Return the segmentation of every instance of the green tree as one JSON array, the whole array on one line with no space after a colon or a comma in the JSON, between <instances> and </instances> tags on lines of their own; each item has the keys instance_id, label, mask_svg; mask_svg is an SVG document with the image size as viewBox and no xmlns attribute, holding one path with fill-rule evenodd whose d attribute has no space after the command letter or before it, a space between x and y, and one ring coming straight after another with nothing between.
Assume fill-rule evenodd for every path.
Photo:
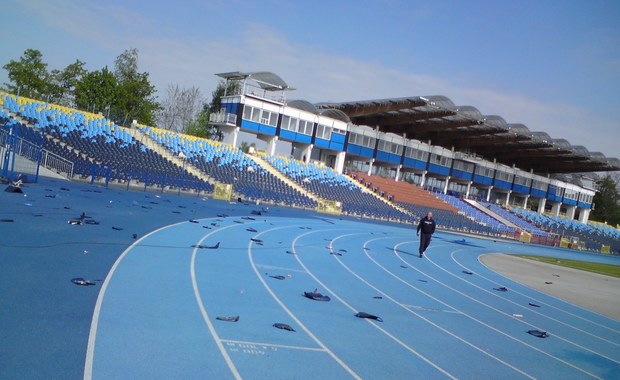
<instances>
[{"instance_id":1,"label":"green tree","mask_svg":"<svg viewBox=\"0 0 620 380\"><path fill-rule=\"evenodd\" d=\"M110 72L106 66L103 69L91 72L83 76L75 85L75 103L78 108L93 112L101 112L107 115L110 109L114 103L116 98L117 86L116 79L112 72Z\"/></svg>"},{"instance_id":2,"label":"green tree","mask_svg":"<svg viewBox=\"0 0 620 380\"><path fill-rule=\"evenodd\" d=\"M242 152L247 153L245 154L249 153L250 148L255 148L255 143L249 143L245 141L244 141L240 144L239 148Z\"/></svg>"},{"instance_id":3,"label":"green tree","mask_svg":"<svg viewBox=\"0 0 620 380\"><path fill-rule=\"evenodd\" d=\"M155 97L156 89L150 82L148 72L138 73L138 50L134 48L125 51L116 58L114 74L117 84L116 98L112 108L112 113L115 120L122 125L125 126L133 120L137 120L142 123L150 125L154 124L156 113L159 107Z\"/></svg>"},{"instance_id":4,"label":"green tree","mask_svg":"<svg viewBox=\"0 0 620 380\"><path fill-rule=\"evenodd\" d=\"M212 98L208 110L211 113L216 113L220 111L221 107L221 98L225 95L238 94L240 87L240 81L231 81L225 82L224 80L220 80L216 88L212 93Z\"/></svg>"},{"instance_id":5,"label":"green tree","mask_svg":"<svg viewBox=\"0 0 620 380\"><path fill-rule=\"evenodd\" d=\"M202 109L196 118L188 124L186 132L188 134L220 141L223 139L223 135L219 128L209 123L210 114L219 112L221 107L221 98L226 94L235 94L239 92L240 84L238 81L232 81L226 82L222 80L217 84L216 88L212 93L211 101L203 105Z\"/></svg>"},{"instance_id":6,"label":"green tree","mask_svg":"<svg viewBox=\"0 0 620 380\"><path fill-rule=\"evenodd\" d=\"M202 109L196 118L187 124L186 133L192 135L196 136L210 139L220 141L222 140L223 136L220 130L216 127L210 124L209 121L210 114L209 109L209 104L205 103Z\"/></svg>"},{"instance_id":7,"label":"green tree","mask_svg":"<svg viewBox=\"0 0 620 380\"><path fill-rule=\"evenodd\" d=\"M84 67L85 62L77 60L75 62L68 65L62 70L58 70L56 69L51 71L51 79L49 95L49 102L69 106L73 106L76 86L88 72Z\"/></svg>"},{"instance_id":8,"label":"green tree","mask_svg":"<svg viewBox=\"0 0 620 380\"><path fill-rule=\"evenodd\" d=\"M44 62L42 54L39 50L33 49L26 49L18 61L12 60L2 67L8 72L8 77L11 83L5 83L6 89L11 92L27 97L43 100L48 95L50 75L47 70L47 63Z\"/></svg>"},{"instance_id":9,"label":"green tree","mask_svg":"<svg viewBox=\"0 0 620 380\"><path fill-rule=\"evenodd\" d=\"M620 224L620 195L618 191L618 182L613 179L610 175L608 175L596 181L596 193L593 200L595 207L591 214L591 219L615 225Z\"/></svg>"}]
</instances>

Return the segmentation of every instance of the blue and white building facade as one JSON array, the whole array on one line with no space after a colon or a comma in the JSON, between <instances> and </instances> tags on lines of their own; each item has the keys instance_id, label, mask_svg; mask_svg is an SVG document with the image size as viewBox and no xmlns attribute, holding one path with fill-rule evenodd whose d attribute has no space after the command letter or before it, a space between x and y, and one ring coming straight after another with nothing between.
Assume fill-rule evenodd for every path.
<instances>
[{"instance_id":1,"label":"blue and white building facade","mask_svg":"<svg viewBox=\"0 0 620 380\"><path fill-rule=\"evenodd\" d=\"M211 115L210 122L220 128L225 137L224 142L237 147L239 132L251 133L266 143L266 153L273 156L279 143L286 142L291 144L294 158L307 162L313 161L331 167L336 171L342 173L346 167L353 167L371 174L379 174L399 180L407 180L420 186L445 193L452 192L468 198L477 198L488 202L525 207L530 199L538 201L538 213L549 212L555 215L563 214L570 219L577 219L584 223L588 221L594 195L594 190L483 159L471 153L463 153L391 133L383 133L376 127L352 124L344 112L333 109L319 109L307 101L287 101L286 94L290 90L284 81L276 75L268 72L249 73L234 72L217 75L229 82L237 82L233 93L227 93L222 97L220 113Z\"/></svg>"}]
</instances>

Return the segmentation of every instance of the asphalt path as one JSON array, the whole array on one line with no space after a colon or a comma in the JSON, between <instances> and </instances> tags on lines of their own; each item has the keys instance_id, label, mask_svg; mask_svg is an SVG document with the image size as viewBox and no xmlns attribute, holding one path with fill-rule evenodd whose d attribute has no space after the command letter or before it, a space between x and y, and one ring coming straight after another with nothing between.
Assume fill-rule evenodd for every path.
<instances>
[{"instance_id":1,"label":"asphalt path","mask_svg":"<svg viewBox=\"0 0 620 380\"><path fill-rule=\"evenodd\" d=\"M620 321L620 278L580 270L536 261L511 255L499 254L487 254L480 257L481 263L504 276L529 287L558 298L570 303Z\"/></svg>"}]
</instances>

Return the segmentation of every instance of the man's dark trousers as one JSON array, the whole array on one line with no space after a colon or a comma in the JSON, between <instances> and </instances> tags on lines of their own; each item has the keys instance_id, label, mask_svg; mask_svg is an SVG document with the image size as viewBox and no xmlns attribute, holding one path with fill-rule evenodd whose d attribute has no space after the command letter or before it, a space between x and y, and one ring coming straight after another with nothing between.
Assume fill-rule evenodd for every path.
<instances>
[{"instance_id":1,"label":"man's dark trousers","mask_svg":"<svg viewBox=\"0 0 620 380\"><path fill-rule=\"evenodd\" d=\"M428 234L422 233L420 235L420 241L419 254L421 255L425 252L429 245L431 241L432 234Z\"/></svg>"}]
</instances>

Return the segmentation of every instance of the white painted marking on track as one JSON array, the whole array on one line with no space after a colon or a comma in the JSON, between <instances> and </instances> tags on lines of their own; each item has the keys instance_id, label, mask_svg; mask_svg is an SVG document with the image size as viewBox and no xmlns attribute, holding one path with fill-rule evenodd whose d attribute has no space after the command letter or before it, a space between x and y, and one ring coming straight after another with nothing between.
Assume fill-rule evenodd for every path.
<instances>
[{"instance_id":1,"label":"white painted marking on track","mask_svg":"<svg viewBox=\"0 0 620 380\"><path fill-rule=\"evenodd\" d=\"M581 372L598 379L602 379L596 375L591 373L564 360L542 350L531 345L484 322L468 314L463 312L464 315L481 324L484 326L528 347L547 356L557 360ZM448 285L421 271L410 264L399 255L396 248L403 244L412 243L416 241L410 241L408 242L404 242L397 244L394 248L394 254L404 263L411 268L432 280L449 289L475 302L483 304L490 308L508 316L514 320L524 322L519 319L485 304L478 300ZM454 308L446 303L417 288L406 281L395 275L394 276L409 286L423 293L448 307Z\"/></svg>"},{"instance_id":2,"label":"white painted marking on track","mask_svg":"<svg viewBox=\"0 0 620 380\"><path fill-rule=\"evenodd\" d=\"M365 321L393 340L401 346L418 357L431 366L451 379L455 379L457 378L411 347L375 323L365 318ZM345 306L356 313L359 311L347 302L327 286L306 267L297 254L295 254L295 258L311 277L335 298ZM306 235L308 235L314 232L325 232L323 231L315 231L300 235L294 239L292 246L293 252L296 253L295 246L298 239ZM358 235L363 235L368 233L351 233L353 234L342 235L340 237ZM329 250L332 251L332 244L335 239L330 242ZM339 260L336 255L331 255L338 260Z\"/></svg>"},{"instance_id":3,"label":"white painted marking on track","mask_svg":"<svg viewBox=\"0 0 620 380\"><path fill-rule=\"evenodd\" d=\"M573 329L580 332L598 339L615 346L620 346L619 344L579 328L569 323L561 321L557 319L538 311L534 308L528 307L508 299L502 298L502 299L518 306L521 308L526 310L530 313L536 314ZM565 310L532 297L517 290L511 289L513 293L520 295L536 302L554 309L574 317L611 331L618 333L619 331L574 314ZM494 285L503 285L477 272L476 277L483 279ZM457 251L453 251L451 255L452 260L459 266L467 270L471 271L469 268L459 262L454 255ZM479 287L481 289L486 291L494 296L499 297L499 295ZM513 280L498 273L501 276L511 281ZM465 281L478 288L478 286L463 279ZM559 301L567 302L556 297Z\"/></svg>"},{"instance_id":4,"label":"white painted marking on track","mask_svg":"<svg viewBox=\"0 0 620 380\"><path fill-rule=\"evenodd\" d=\"M562 335L552 331L544 329L529 322L516 318L510 313L505 312L488 304L469 296L467 297L488 308L506 316L514 318L517 321L529 327L550 332L554 337L583 350L606 359L620 365L620 361L616 360L582 345L563 337ZM500 297L496 294L491 293L490 291L476 285L463 278L458 276L442 267L429 258L428 261L433 265L452 276L473 286L497 297L503 300L507 300L506 298ZM464 249L459 249L452 252L462 251Z\"/></svg>"},{"instance_id":5,"label":"white painted marking on track","mask_svg":"<svg viewBox=\"0 0 620 380\"><path fill-rule=\"evenodd\" d=\"M428 323L434 327L458 340L466 345L498 362L503 365L528 378L533 379L535 378L533 376L481 348L441 326L420 314L414 311L392 297L378 288L371 284L346 265L340 258L334 257L342 266L360 281L394 303L408 312L414 315ZM400 280L400 278L374 260L368 253L368 249L367 244L373 241L390 239L390 237L381 237L365 241L363 247L365 255L379 267L394 277ZM461 311L447 304L443 303L445 305L456 312L462 314L466 314ZM335 241L348 235L343 235L331 240ZM422 291L423 294L429 295Z\"/></svg>"},{"instance_id":6,"label":"white painted marking on track","mask_svg":"<svg viewBox=\"0 0 620 380\"><path fill-rule=\"evenodd\" d=\"M230 343L247 345L279 348L295 350L313 351L322 352L326 352L324 348L298 346L286 345L269 343L259 342L241 341L237 340L225 339L220 340L225 343Z\"/></svg>"},{"instance_id":7,"label":"white painted marking on track","mask_svg":"<svg viewBox=\"0 0 620 380\"><path fill-rule=\"evenodd\" d=\"M99 320L102 304L109 284L116 270L126 255L146 238L154 234L169 228L186 223L186 221L159 228L145 235L126 248L113 264L101 287L94 309L89 335L86 353L84 373L84 380L92 380L95 347Z\"/></svg>"},{"instance_id":8,"label":"white painted marking on track","mask_svg":"<svg viewBox=\"0 0 620 380\"><path fill-rule=\"evenodd\" d=\"M278 270L291 272L302 273L306 273L305 271L298 269L289 268L277 266L262 264L257 264L256 266L261 268L268 269Z\"/></svg>"},{"instance_id":9,"label":"white painted marking on track","mask_svg":"<svg viewBox=\"0 0 620 380\"><path fill-rule=\"evenodd\" d=\"M295 315L279 298L272 290L258 271L256 264L254 262L252 254L252 248L253 242L250 240L248 244L248 258L252 268L260 281L271 296L290 317L322 348L344 369L355 379L361 379L361 377L356 373L332 351L301 322ZM283 227L277 227L262 232L256 235L256 237L260 236L265 233L286 228L290 228L290 226ZM300 235L301 236L305 235L308 233ZM293 246L293 253L294 251L294 244Z\"/></svg>"},{"instance_id":10,"label":"white painted marking on track","mask_svg":"<svg viewBox=\"0 0 620 380\"><path fill-rule=\"evenodd\" d=\"M194 248L192 253L190 267L190 275L197 304L204 320L218 348L235 379L240 379L242 378L235 365L223 344L215 328L210 319L205 307L204 306L197 283L195 271L195 259L199 248ZM207 238L216 233L229 228L242 226L239 224L231 224L233 225L226 226L213 231L203 236L196 244L199 245L203 243ZM253 223L249 223L244 225L249 225Z\"/></svg>"}]
</instances>

